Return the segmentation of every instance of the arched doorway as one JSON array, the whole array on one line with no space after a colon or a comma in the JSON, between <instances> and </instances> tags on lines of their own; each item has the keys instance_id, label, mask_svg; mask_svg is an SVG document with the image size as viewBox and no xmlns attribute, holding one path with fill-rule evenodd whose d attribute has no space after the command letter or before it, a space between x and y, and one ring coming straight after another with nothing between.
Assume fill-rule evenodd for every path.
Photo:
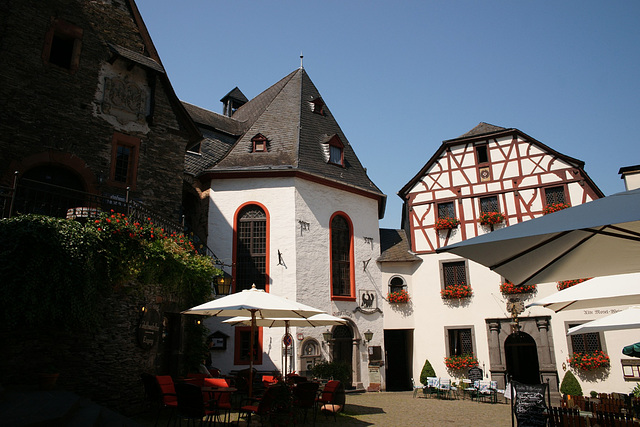
<instances>
[{"instance_id":1,"label":"arched doorway","mask_svg":"<svg viewBox=\"0 0 640 427\"><path fill-rule=\"evenodd\" d=\"M353 372L353 331L350 325L340 325L334 328L332 339L333 343L332 360L343 362L350 367L350 372ZM350 384L345 385L345 387L349 388ZM353 380L350 377L350 383Z\"/></svg>"},{"instance_id":2,"label":"arched doorway","mask_svg":"<svg viewBox=\"0 0 640 427\"><path fill-rule=\"evenodd\" d=\"M22 213L35 213L58 217L65 217L68 208L85 206L85 186L81 177L69 169L50 164L35 167L25 172L20 179L14 211Z\"/></svg>"},{"instance_id":3,"label":"arched doorway","mask_svg":"<svg viewBox=\"0 0 640 427\"><path fill-rule=\"evenodd\" d=\"M537 346L534 339L529 334L519 331L508 336L504 345L507 372L511 377L515 381L526 384L540 384L539 364L537 350Z\"/></svg>"}]
</instances>

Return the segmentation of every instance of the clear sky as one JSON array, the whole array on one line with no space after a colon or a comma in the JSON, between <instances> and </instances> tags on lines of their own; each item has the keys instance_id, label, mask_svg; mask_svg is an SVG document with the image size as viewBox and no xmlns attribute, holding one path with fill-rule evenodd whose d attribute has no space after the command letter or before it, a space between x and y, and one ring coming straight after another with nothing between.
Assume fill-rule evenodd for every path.
<instances>
[{"instance_id":1,"label":"clear sky","mask_svg":"<svg viewBox=\"0 0 640 427\"><path fill-rule=\"evenodd\" d=\"M222 114L220 99L237 85L250 100L299 66L301 51L304 56L304 66L373 181L388 197L386 214L380 225L384 228L400 228L401 200L396 193L422 168L443 140L456 138L482 122L509 128L516 128L563 154L585 161L585 171L606 195L625 190L618 168L640 164L640 1L452 0L431 1L317 0L136 0L140 10L179 99Z\"/></svg>"}]
</instances>

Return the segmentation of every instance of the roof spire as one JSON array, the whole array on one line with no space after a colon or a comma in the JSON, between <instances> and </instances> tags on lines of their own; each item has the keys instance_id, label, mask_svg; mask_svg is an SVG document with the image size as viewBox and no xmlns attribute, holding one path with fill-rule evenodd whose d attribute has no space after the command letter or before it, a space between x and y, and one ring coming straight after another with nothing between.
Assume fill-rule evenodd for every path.
<instances>
[{"instance_id":1,"label":"roof spire","mask_svg":"<svg viewBox=\"0 0 640 427\"><path fill-rule=\"evenodd\" d=\"M303 66L303 55L301 50L300 59L300 69L301 69L305 68Z\"/></svg>"}]
</instances>

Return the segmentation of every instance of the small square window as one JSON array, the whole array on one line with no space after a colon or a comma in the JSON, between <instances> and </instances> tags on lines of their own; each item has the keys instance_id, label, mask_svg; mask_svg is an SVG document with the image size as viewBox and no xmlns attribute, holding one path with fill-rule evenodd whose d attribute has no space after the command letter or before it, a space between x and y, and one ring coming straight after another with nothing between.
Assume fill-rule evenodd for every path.
<instances>
[{"instance_id":1,"label":"small square window","mask_svg":"<svg viewBox=\"0 0 640 427\"><path fill-rule=\"evenodd\" d=\"M239 365L249 365L251 361L250 359L251 327L235 327L235 339L234 364ZM254 365L262 365L262 328L257 328L257 329L254 335L254 344L253 351L254 355L253 359Z\"/></svg>"},{"instance_id":2,"label":"small square window","mask_svg":"<svg viewBox=\"0 0 640 427\"><path fill-rule=\"evenodd\" d=\"M456 216L454 204L453 202L446 202L444 203L440 203L437 205L438 211L438 218L455 218Z\"/></svg>"},{"instance_id":3,"label":"small square window","mask_svg":"<svg viewBox=\"0 0 640 427\"><path fill-rule=\"evenodd\" d=\"M53 19L51 27L45 36L45 42L43 52L43 59L45 63L54 65L68 70L72 73L76 71L79 65L79 60L81 48L81 41L83 34L83 30L76 26L60 19Z\"/></svg>"},{"instance_id":4,"label":"small square window","mask_svg":"<svg viewBox=\"0 0 640 427\"><path fill-rule=\"evenodd\" d=\"M337 165L344 166L344 145L337 134L324 144L328 144L328 150L324 153L329 156L327 159L328 163Z\"/></svg>"},{"instance_id":5,"label":"small square window","mask_svg":"<svg viewBox=\"0 0 640 427\"><path fill-rule=\"evenodd\" d=\"M461 329L447 329L448 347L448 357L457 356L470 355L474 354L472 331L470 328L463 328Z\"/></svg>"},{"instance_id":6,"label":"small square window","mask_svg":"<svg viewBox=\"0 0 640 427\"><path fill-rule=\"evenodd\" d=\"M489 162L487 146L485 145L480 145L475 147L476 151L477 159L477 163L480 164L488 163Z\"/></svg>"},{"instance_id":7,"label":"small square window","mask_svg":"<svg viewBox=\"0 0 640 427\"><path fill-rule=\"evenodd\" d=\"M480 209L481 213L498 212L500 212L500 210L497 196L492 196L490 197L481 198L480 201Z\"/></svg>"},{"instance_id":8,"label":"small square window","mask_svg":"<svg viewBox=\"0 0 640 427\"><path fill-rule=\"evenodd\" d=\"M443 288L446 289L452 286L468 284L466 269L466 261L454 261L452 262L442 262L442 272Z\"/></svg>"},{"instance_id":9,"label":"small square window","mask_svg":"<svg viewBox=\"0 0 640 427\"><path fill-rule=\"evenodd\" d=\"M566 203L564 187L562 186L558 186L556 187L550 187L545 189L545 200L547 205L562 204Z\"/></svg>"}]
</instances>

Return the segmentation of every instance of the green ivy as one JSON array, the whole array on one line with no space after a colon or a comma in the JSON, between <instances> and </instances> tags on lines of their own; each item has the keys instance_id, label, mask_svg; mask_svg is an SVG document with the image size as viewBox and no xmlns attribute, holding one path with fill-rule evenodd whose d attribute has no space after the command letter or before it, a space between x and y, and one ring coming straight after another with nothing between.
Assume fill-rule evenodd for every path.
<instances>
[{"instance_id":1,"label":"green ivy","mask_svg":"<svg viewBox=\"0 0 640 427\"><path fill-rule=\"evenodd\" d=\"M210 284L214 276L222 273L212 265L211 258L197 254L189 238L181 234L169 234L149 221L142 223L130 221L123 215L110 213L84 225L75 221L35 215L26 215L0 221L0 276L3 280L0 296L0 317L6 327L54 327L68 330L97 327L102 317L101 300L116 289L125 289L135 292L150 284L158 284L165 295L185 307L201 303L209 297L211 292Z\"/></svg>"}]
</instances>

